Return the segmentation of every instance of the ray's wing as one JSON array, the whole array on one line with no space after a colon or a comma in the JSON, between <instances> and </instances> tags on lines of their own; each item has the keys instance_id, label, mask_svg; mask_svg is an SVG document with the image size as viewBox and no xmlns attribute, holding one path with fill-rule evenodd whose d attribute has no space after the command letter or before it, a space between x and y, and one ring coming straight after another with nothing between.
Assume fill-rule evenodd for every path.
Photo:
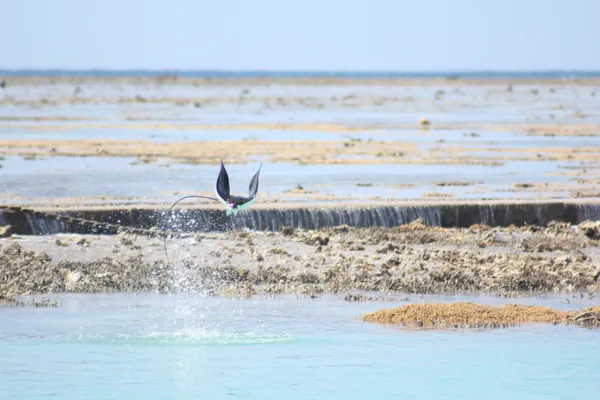
<instances>
[{"instance_id":1,"label":"ray's wing","mask_svg":"<svg viewBox=\"0 0 600 400\"><path fill-rule=\"evenodd\" d=\"M221 199L226 200L230 195L230 190L229 179L228 174L223 163L221 159L221 167L218 178L216 184L216 190L217 194Z\"/></svg>"},{"instance_id":2,"label":"ray's wing","mask_svg":"<svg viewBox=\"0 0 600 400\"><path fill-rule=\"evenodd\" d=\"M259 169L255 174L251 180L250 184L249 185L249 199L253 198L257 195L259 183L259 177L260 171L262 167L262 162L259 168Z\"/></svg>"}]
</instances>

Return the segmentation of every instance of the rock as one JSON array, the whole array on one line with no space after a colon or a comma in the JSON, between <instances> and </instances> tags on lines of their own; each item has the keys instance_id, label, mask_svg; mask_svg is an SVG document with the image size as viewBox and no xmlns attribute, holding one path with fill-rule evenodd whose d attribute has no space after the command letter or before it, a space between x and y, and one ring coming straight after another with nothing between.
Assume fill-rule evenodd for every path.
<instances>
[{"instance_id":1,"label":"rock","mask_svg":"<svg viewBox=\"0 0 600 400\"><path fill-rule=\"evenodd\" d=\"M0 237L10 237L10 236L12 233L12 226L10 225L6 225L4 226L0 226Z\"/></svg>"},{"instance_id":2,"label":"rock","mask_svg":"<svg viewBox=\"0 0 600 400\"><path fill-rule=\"evenodd\" d=\"M343 299L346 301L356 302L361 301L366 301L371 300L371 298L362 294L355 294L349 293L345 295Z\"/></svg>"},{"instance_id":3,"label":"rock","mask_svg":"<svg viewBox=\"0 0 600 400\"><path fill-rule=\"evenodd\" d=\"M592 240L599 240L600 238L600 222L585 221L581 223L578 227L582 232L585 236Z\"/></svg>"},{"instance_id":4,"label":"rock","mask_svg":"<svg viewBox=\"0 0 600 400\"><path fill-rule=\"evenodd\" d=\"M309 245L315 245L324 246L328 245L329 241L329 237L327 236L323 236L312 234L314 235L309 235L306 239L305 237L304 243L308 244Z\"/></svg>"},{"instance_id":5,"label":"rock","mask_svg":"<svg viewBox=\"0 0 600 400\"><path fill-rule=\"evenodd\" d=\"M80 238L76 243L76 244L81 246L88 247L90 246L90 241L85 238Z\"/></svg>"},{"instance_id":6,"label":"rock","mask_svg":"<svg viewBox=\"0 0 600 400\"><path fill-rule=\"evenodd\" d=\"M280 227L280 233L284 236L293 236L295 232L294 228L292 227L291 227L284 226Z\"/></svg>"},{"instance_id":7,"label":"rock","mask_svg":"<svg viewBox=\"0 0 600 400\"><path fill-rule=\"evenodd\" d=\"M77 291L76 290L77 283L80 281L82 275L81 272L77 271L67 271L65 275L65 290L71 292Z\"/></svg>"}]
</instances>

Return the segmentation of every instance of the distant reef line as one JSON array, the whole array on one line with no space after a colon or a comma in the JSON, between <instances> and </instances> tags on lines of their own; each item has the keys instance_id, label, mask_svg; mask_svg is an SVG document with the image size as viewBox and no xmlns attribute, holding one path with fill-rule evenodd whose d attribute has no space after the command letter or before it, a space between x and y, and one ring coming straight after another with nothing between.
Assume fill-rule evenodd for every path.
<instances>
[{"instance_id":1,"label":"distant reef line","mask_svg":"<svg viewBox=\"0 0 600 400\"><path fill-rule=\"evenodd\" d=\"M284 79L288 78L295 79L303 78L314 79L324 78L335 79L467 79L567 79L600 78L600 70L516 70L430 71L339 71L315 70L311 71L271 70L228 70L206 69L52 69L0 69L0 77L99 78L196 78L233 79L262 78Z\"/></svg>"}]
</instances>

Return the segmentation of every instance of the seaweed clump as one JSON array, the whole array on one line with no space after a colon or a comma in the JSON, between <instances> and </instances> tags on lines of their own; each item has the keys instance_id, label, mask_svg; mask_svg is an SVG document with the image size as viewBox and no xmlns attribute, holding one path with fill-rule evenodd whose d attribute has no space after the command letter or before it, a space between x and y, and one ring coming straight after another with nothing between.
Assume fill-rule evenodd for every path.
<instances>
[{"instance_id":1,"label":"seaweed clump","mask_svg":"<svg viewBox=\"0 0 600 400\"><path fill-rule=\"evenodd\" d=\"M592 307L584 310L564 311L541 306L510 304L499 306L492 306L467 302L458 302L456 303L437 303L411 304L392 309L385 309L364 315L363 320L367 322L408 326L442 328L505 328L512 327L527 323L548 323L557 324L561 323L600 327L600 307Z\"/></svg>"}]
</instances>

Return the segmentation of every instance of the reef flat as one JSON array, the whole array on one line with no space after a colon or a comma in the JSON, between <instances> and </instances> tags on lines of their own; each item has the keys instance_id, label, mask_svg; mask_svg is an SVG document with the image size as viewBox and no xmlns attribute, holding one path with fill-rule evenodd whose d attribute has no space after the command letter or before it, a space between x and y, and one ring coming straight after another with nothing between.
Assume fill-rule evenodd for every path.
<instances>
[{"instance_id":1,"label":"reef flat","mask_svg":"<svg viewBox=\"0 0 600 400\"><path fill-rule=\"evenodd\" d=\"M0 240L0 293L4 296L66 292L191 292L205 294L228 294L241 295L295 293L316 297L323 293L336 293L350 300L368 300L369 296L356 293L373 291L402 298L407 294L431 293L484 292L505 296L524 295L546 291L583 292L592 297L598 288L600 275L600 225L588 221L574 227L566 223L549 223L547 227L528 226L503 228L474 225L468 228L428 227L416 221L399 227L352 228L345 226L316 230L282 229L278 232L255 232L246 230L216 233L195 233L166 240L170 264L166 260L162 238L122 233L115 235L90 235L64 234L44 236L11 236Z\"/></svg>"}]
</instances>

